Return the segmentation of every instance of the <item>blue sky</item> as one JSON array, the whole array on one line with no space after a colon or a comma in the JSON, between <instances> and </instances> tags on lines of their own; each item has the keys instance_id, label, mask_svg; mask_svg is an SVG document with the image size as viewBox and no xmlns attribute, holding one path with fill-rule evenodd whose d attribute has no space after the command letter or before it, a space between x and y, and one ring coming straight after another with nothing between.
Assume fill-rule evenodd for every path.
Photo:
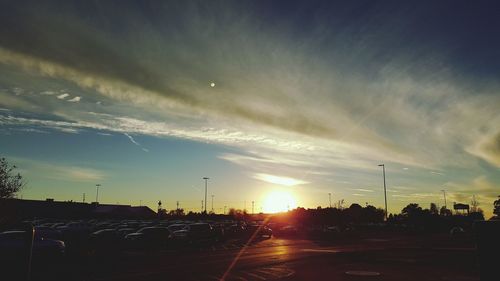
<instances>
[{"instance_id":1,"label":"blue sky","mask_svg":"<svg viewBox=\"0 0 500 281\"><path fill-rule=\"evenodd\" d=\"M209 195L215 194L215 210L222 210L223 206L242 208L256 200L257 211L267 193L280 188L292 192L301 207L328 206L328 192L335 200L383 205L381 163L386 163L389 209L396 213L408 203L415 202L427 207L431 201L443 205L441 189L447 190L449 202L469 202L474 194L487 214L491 214L492 202L500 193L500 83L500 39L497 35L499 4L486 1L421 1L411 4L394 1L222 1L121 1L117 2L57 1L5 1L0 12L0 153L18 166L28 182L22 198L80 200L83 193L94 199L96 182L102 184L100 202L131 204L143 203L154 208L158 199L172 209L178 199L185 209L200 210L203 197L203 176L209 176Z\"/></svg>"}]
</instances>

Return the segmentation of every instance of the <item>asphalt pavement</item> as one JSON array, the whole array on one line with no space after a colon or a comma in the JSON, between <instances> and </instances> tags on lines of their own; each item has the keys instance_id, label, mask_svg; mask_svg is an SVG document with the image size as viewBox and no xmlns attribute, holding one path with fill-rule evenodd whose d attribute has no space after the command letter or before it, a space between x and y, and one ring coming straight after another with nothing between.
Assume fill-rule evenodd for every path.
<instances>
[{"instance_id":1,"label":"asphalt pavement","mask_svg":"<svg viewBox=\"0 0 500 281\"><path fill-rule=\"evenodd\" d=\"M103 280L121 281L154 280L258 280L380 280L456 280L470 281L479 280L475 256L475 248L471 245L451 240L447 237L428 237L424 239L413 237L394 237L390 238L371 238L347 241L324 242L294 239L274 238L258 241L249 245L239 242L231 241L214 246L202 246L176 251L144 252L128 252L118 257L96 257L89 261L83 270L72 271L74 280L98 281Z\"/></svg>"}]
</instances>

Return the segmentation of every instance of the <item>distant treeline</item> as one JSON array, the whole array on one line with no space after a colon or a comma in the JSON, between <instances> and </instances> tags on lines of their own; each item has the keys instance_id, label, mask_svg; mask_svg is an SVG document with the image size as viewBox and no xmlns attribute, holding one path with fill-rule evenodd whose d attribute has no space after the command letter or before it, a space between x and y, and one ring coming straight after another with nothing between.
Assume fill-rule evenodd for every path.
<instances>
[{"instance_id":1,"label":"distant treeline","mask_svg":"<svg viewBox=\"0 0 500 281\"><path fill-rule=\"evenodd\" d=\"M191 220L206 219L218 220L225 219L229 219L251 221L266 221L270 223L287 224L305 227L320 227L337 226L341 228L345 228L355 225L379 225L384 223L384 210L370 205L364 207L356 203L347 208L322 208L306 209L300 207L290 211L276 214L249 214L243 210L235 209L230 209L228 214L222 215L191 212L185 214L182 209L165 212L161 214L164 218L175 219L187 219ZM470 228L473 222L479 220L484 220L483 212L479 209L466 213L453 215L450 209L443 208L439 209L432 203L429 209L424 209L415 203L411 203L401 210L401 214L389 214L386 225L390 227L415 231L448 231L451 227L458 226L464 228Z\"/></svg>"}]
</instances>

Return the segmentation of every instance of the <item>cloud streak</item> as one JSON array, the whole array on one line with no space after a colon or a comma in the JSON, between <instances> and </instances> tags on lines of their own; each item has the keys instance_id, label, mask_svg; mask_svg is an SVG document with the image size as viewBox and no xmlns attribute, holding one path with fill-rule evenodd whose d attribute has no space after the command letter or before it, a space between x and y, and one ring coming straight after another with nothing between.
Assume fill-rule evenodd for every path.
<instances>
[{"instance_id":1,"label":"cloud streak","mask_svg":"<svg viewBox=\"0 0 500 281\"><path fill-rule=\"evenodd\" d=\"M57 96L57 98L62 100L68 97L70 95L66 93L63 94L61 94Z\"/></svg>"},{"instance_id":2,"label":"cloud streak","mask_svg":"<svg viewBox=\"0 0 500 281\"><path fill-rule=\"evenodd\" d=\"M149 152L149 150L143 147L142 146L142 145L137 142L132 136L127 133L124 133L124 134L131 142L137 146L138 146L145 152Z\"/></svg>"},{"instance_id":3,"label":"cloud streak","mask_svg":"<svg viewBox=\"0 0 500 281\"><path fill-rule=\"evenodd\" d=\"M288 177L279 176L261 173L259 173L252 176L256 179L270 183L279 185L288 186L292 186L305 184L309 183L304 181Z\"/></svg>"},{"instance_id":4,"label":"cloud streak","mask_svg":"<svg viewBox=\"0 0 500 281\"><path fill-rule=\"evenodd\" d=\"M70 102L80 102L81 98L82 97L77 96L75 97L66 101Z\"/></svg>"},{"instance_id":5,"label":"cloud streak","mask_svg":"<svg viewBox=\"0 0 500 281\"><path fill-rule=\"evenodd\" d=\"M94 169L85 167L81 167L72 165L61 165L43 161L45 162L23 158L13 158L13 162L14 161L30 176L34 171L46 178L56 180L83 182L93 182L102 180L106 178L106 176L104 172Z\"/></svg>"}]
</instances>

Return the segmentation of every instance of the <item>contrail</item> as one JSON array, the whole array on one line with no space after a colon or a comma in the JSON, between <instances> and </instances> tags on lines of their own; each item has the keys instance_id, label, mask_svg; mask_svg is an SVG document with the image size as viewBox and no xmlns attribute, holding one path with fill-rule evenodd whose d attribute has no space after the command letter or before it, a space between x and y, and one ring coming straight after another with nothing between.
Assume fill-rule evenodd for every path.
<instances>
[{"instance_id":1,"label":"contrail","mask_svg":"<svg viewBox=\"0 0 500 281\"><path fill-rule=\"evenodd\" d=\"M149 150L141 146L141 144L136 141L132 136L127 133L124 133L125 137L126 135L132 143L140 147L143 151L148 152L149 152Z\"/></svg>"}]
</instances>

